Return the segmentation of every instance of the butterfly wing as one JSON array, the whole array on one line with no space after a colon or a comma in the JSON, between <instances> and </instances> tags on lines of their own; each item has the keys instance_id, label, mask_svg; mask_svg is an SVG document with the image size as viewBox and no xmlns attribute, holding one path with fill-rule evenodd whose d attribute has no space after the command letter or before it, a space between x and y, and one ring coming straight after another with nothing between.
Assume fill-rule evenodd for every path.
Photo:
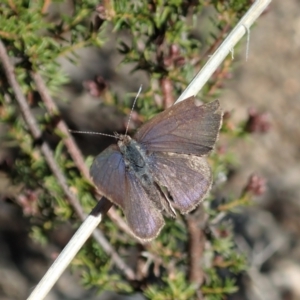
<instances>
[{"instance_id":1,"label":"butterfly wing","mask_svg":"<svg viewBox=\"0 0 300 300\"><path fill-rule=\"evenodd\" d=\"M152 163L152 171L155 178L160 185L166 187L171 195L176 208L183 214L187 213L195 208L205 196L210 188L212 181L212 176L210 168L205 158L191 155L156 152L151 155Z\"/></svg>"},{"instance_id":2,"label":"butterfly wing","mask_svg":"<svg viewBox=\"0 0 300 300\"><path fill-rule=\"evenodd\" d=\"M127 183L126 185L127 189L126 194L126 201L124 209L124 213L127 220L128 225L132 230L135 235L140 239L144 241L148 241L154 239L159 233L161 229L164 225L164 220L162 215L156 207L154 207L154 203L149 199L149 197L135 176L129 173L127 173L126 179Z\"/></svg>"},{"instance_id":3,"label":"butterfly wing","mask_svg":"<svg viewBox=\"0 0 300 300\"><path fill-rule=\"evenodd\" d=\"M195 97L191 97L186 100L172 106L154 117L140 128L134 137L137 141L143 145L145 149L151 152L153 151L193 154L199 156L209 153L212 150L218 135L221 124L222 114L219 109L219 101L214 101L210 103L199 106L195 105Z\"/></svg>"},{"instance_id":4,"label":"butterfly wing","mask_svg":"<svg viewBox=\"0 0 300 300\"><path fill-rule=\"evenodd\" d=\"M125 165L121 153L116 145L111 145L102 152L95 158L90 170L90 174L94 182L101 194L119 206L124 209L125 204L124 199L126 188L126 182L125 180L126 176Z\"/></svg>"},{"instance_id":5,"label":"butterfly wing","mask_svg":"<svg viewBox=\"0 0 300 300\"><path fill-rule=\"evenodd\" d=\"M135 176L126 170L123 158L116 145L112 145L99 154L95 159L91 167L90 172L92 178L100 193L117 205L123 210L129 226L134 234L141 240L150 240L156 237L159 233L164 224L164 220L161 214L151 201L145 191L140 184Z\"/></svg>"}]
</instances>

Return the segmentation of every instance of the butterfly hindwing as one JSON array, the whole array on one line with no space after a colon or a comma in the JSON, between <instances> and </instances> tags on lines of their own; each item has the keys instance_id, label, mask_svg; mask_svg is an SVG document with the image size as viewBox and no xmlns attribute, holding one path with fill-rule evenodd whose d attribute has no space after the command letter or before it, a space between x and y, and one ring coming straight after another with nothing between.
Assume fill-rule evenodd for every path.
<instances>
[{"instance_id":1,"label":"butterfly hindwing","mask_svg":"<svg viewBox=\"0 0 300 300\"><path fill-rule=\"evenodd\" d=\"M205 196L210 188L212 180L212 176L210 168L205 158L196 156L182 154L157 152L152 155L153 160L152 171L154 176L160 185L166 187L173 199L176 208L183 214L187 213L197 206Z\"/></svg>"},{"instance_id":2,"label":"butterfly hindwing","mask_svg":"<svg viewBox=\"0 0 300 300\"><path fill-rule=\"evenodd\" d=\"M135 235L142 240L146 241L155 238L159 233L161 229L164 225L164 220L161 212L155 207L154 203L150 200L149 196L145 190L137 179L133 174L127 173L126 180L126 186L127 190L125 196L126 200L124 209L124 213L127 220L128 225L132 230Z\"/></svg>"}]
</instances>

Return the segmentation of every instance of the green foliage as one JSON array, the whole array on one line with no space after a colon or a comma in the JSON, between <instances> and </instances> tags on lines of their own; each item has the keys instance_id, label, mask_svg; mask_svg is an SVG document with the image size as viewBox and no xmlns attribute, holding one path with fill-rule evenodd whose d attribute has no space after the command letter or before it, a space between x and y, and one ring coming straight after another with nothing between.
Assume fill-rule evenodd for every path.
<instances>
[{"instance_id":1,"label":"green foliage","mask_svg":"<svg viewBox=\"0 0 300 300\"><path fill-rule=\"evenodd\" d=\"M170 300L174 299L183 300L188 300L197 299L196 296L197 288L195 284L192 284L187 281L185 274L181 272L176 273L168 276L162 277L162 285L152 285L146 288L144 294L148 299L157 300L165 300L163 299Z\"/></svg>"},{"instance_id":2,"label":"green foliage","mask_svg":"<svg viewBox=\"0 0 300 300\"><path fill-rule=\"evenodd\" d=\"M94 286L98 287L99 292L107 290L118 292L127 293L132 292L132 288L129 283L125 281L122 277L112 266L112 262L108 258L99 245L93 241L88 241L85 246L78 254L74 260L72 264L73 268L82 268L82 281L83 285L87 287Z\"/></svg>"},{"instance_id":3,"label":"green foliage","mask_svg":"<svg viewBox=\"0 0 300 300\"><path fill-rule=\"evenodd\" d=\"M206 299L211 300L220 300L224 299L224 295L229 294L231 294L237 291L237 288L235 284L235 280L228 277L222 280L218 274L216 269L209 269L211 270L206 270L207 274L209 277L211 281L206 285L201 288L201 290Z\"/></svg>"},{"instance_id":4,"label":"green foliage","mask_svg":"<svg viewBox=\"0 0 300 300\"><path fill-rule=\"evenodd\" d=\"M111 38L111 28L119 36L115 46L123 58L122 64L134 64L132 72L142 70L149 78L149 88L143 92L143 101L138 102L138 113L141 120L146 120L169 105L163 101L169 97L176 98L224 38L246 10L250 1L242 0L220 1L153 0L145 1L105 1L101 4L91 0L73 1L74 7L69 14L60 13L59 20L54 21L47 18L46 1L4 1L0 6L0 37L4 42L11 56L16 59L16 76L27 100L37 91L30 74L37 70L43 77L48 89L53 95L58 94L69 80L61 70L58 59L63 56L76 64L77 60L74 51L84 47L100 47ZM134 283L129 281L95 241L90 240L72 262L72 269L80 271L84 287L96 287L100 291L107 289L124 293L141 291L150 299L197 299L201 292L206 299L224 299L227 295L237 291L235 276L246 269L246 261L234 245L232 229L228 222L213 222L220 214L227 213L237 207L251 203L249 194L240 197L224 195L226 202L218 205L213 192L205 202L208 219L205 225L213 234L205 234L205 249L202 260L205 274L203 282L194 283L189 280L189 234L184 217L180 217L176 220L168 220L159 237L149 245L140 245L124 232L109 218L105 218L100 227L116 252L125 260L133 260L132 253L136 253L133 265L139 275ZM69 220L74 226L78 226L78 218L67 200L59 183L52 173L39 149L39 145L30 134L21 116L11 88L5 79L0 81L0 121L8 126L7 139L18 153L9 174L15 184L21 185L23 190L30 189L37 193L37 213L28 216L32 223L31 236L43 244L48 242L47 234L58 225ZM76 168L62 141L63 135L53 126L51 134L56 133L54 150L56 162L61 169L72 192L78 197L85 212L89 212L95 204L94 189ZM208 101L219 95L226 76L231 72L232 64L230 57L219 68L201 93L202 101ZM229 151L222 152L217 150L209 157L216 180L216 189L221 190L222 185L218 183L218 177L228 175L231 166L237 163ZM36 105L32 103L32 109L39 108L37 115L40 128L46 131L51 125L53 115L47 112L41 98ZM248 134L243 124L233 129L226 121L222 133L231 143ZM130 111L131 102L118 100L113 93L108 91L112 100L105 104L118 105L119 110ZM213 12L209 20L215 31L207 34L208 29L199 27L198 20L204 18L208 10ZM96 5L101 11L96 19L92 18ZM88 157L87 164L91 164L92 157ZM1 79L5 76L0 67ZM158 104L152 99L161 99ZM206 39L196 38L197 34ZM170 83L170 90L165 86Z\"/></svg>"}]
</instances>

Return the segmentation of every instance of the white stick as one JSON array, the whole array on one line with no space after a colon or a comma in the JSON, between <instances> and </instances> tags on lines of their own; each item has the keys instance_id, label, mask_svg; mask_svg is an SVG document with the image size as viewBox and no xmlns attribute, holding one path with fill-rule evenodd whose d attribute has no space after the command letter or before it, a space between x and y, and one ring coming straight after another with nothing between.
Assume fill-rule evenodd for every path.
<instances>
[{"instance_id":1,"label":"white stick","mask_svg":"<svg viewBox=\"0 0 300 300\"><path fill-rule=\"evenodd\" d=\"M189 97L198 93L219 65L231 50L247 31L244 27L249 28L269 4L272 0L258 0L253 4L249 10L214 54L182 94L177 101L181 101ZM50 268L36 287L32 293L26 300L43 300L63 272L68 266L77 253L101 221L102 216L101 214L96 217L89 215Z\"/></svg>"},{"instance_id":2,"label":"white stick","mask_svg":"<svg viewBox=\"0 0 300 300\"><path fill-rule=\"evenodd\" d=\"M228 36L199 72L194 78L178 99L176 103L188 98L188 97L197 95L202 88L221 63L247 31L255 21L257 19L270 3L273 0L258 0L254 2L254 3Z\"/></svg>"},{"instance_id":3,"label":"white stick","mask_svg":"<svg viewBox=\"0 0 300 300\"><path fill-rule=\"evenodd\" d=\"M90 215L87 218L79 228L66 246L57 258L39 283L31 294L26 300L39 300L43 299L48 293L53 286L78 252L95 229L102 220L102 216L95 217Z\"/></svg>"}]
</instances>

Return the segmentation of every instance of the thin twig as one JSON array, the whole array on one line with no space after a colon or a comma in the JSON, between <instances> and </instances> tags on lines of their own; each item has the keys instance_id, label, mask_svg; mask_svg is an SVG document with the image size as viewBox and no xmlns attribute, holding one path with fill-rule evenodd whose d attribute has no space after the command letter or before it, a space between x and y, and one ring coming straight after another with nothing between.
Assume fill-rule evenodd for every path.
<instances>
[{"instance_id":1,"label":"thin twig","mask_svg":"<svg viewBox=\"0 0 300 300\"><path fill-rule=\"evenodd\" d=\"M42 14L46 14L48 11L50 5L52 1L50 0L45 0L43 5L41 11Z\"/></svg>"},{"instance_id":2,"label":"thin twig","mask_svg":"<svg viewBox=\"0 0 300 300\"><path fill-rule=\"evenodd\" d=\"M63 141L72 159L79 170L82 173L86 180L90 181L89 171L86 165L81 152L77 146L65 122L61 118L56 126L59 131L64 135ZM53 100L45 84L43 79L39 73L35 72L31 72L31 75L35 83L37 89L46 108L51 116L55 116L59 115L59 110L57 106ZM131 231L128 226L123 220L117 213L115 209L111 207L107 214L116 224L117 222L118 227L128 234L132 236ZM110 201L105 198L102 198L101 201ZM96 195L99 199L102 195Z\"/></svg>"},{"instance_id":3,"label":"thin twig","mask_svg":"<svg viewBox=\"0 0 300 300\"><path fill-rule=\"evenodd\" d=\"M173 86L172 82L170 78L165 77L160 80L160 82L161 88L164 101L163 105L164 109L166 109L172 105L174 104L174 99L172 91L173 91Z\"/></svg>"},{"instance_id":4,"label":"thin twig","mask_svg":"<svg viewBox=\"0 0 300 300\"><path fill-rule=\"evenodd\" d=\"M8 80L14 92L25 121L29 128L34 139L41 139L42 134L26 100L16 79L14 69L10 61L4 45L0 39L0 57ZM64 176L56 162L52 151L48 144L44 141L41 146L41 150L52 172L57 179L67 198L79 217L83 220L86 217L77 198L69 189ZM129 268L115 252L114 250L105 238L99 229L94 232L94 236L99 244L101 245L108 255L112 255L113 260L120 269L123 270L128 279L134 279L134 272ZM90 222L97 225L95 227L100 223L102 217L98 210L102 207L107 207L112 204L108 202L99 201L98 206L93 210L99 213L96 215L91 214L87 217L85 222ZM89 235L86 236L86 240L89 236ZM114 258L118 258L115 261Z\"/></svg>"},{"instance_id":5,"label":"thin twig","mask_svg":"<svg viewBox=\"0 0 300 300\"><path fill-rule=\"evenodd\" d=\"M85 163L81 152L77 146L73 138L70 134L68 128L66 124L63 120L59 120L58 124L56 125L58 130L59 130L63 133L64 137L63 141L77 167L81 172L86 179L86 180L90 180L89 171ZM59 110L56 105L51 96L40 74L31 71L31 75L36 85L38 91L50 115L55 115L59 114ZM112 255L112 259L114 262L116 257L118 263L115 264L126 273L127 278L132 279L135 277L131 269L127 268L120 258L114 255L114 251L112 247L107 245L108 243L106 239L104 242L104 237L102 233L98 230L93 233L93 235L95 239L106 252L108 254ZM98 207L105 207L109 206L111 207L108 214L113 221L118 224L119 228L120 228L128 234L132 236L131 232L128 226L112 207L112 205L110 201L103 197L102 197L94 209L98 211ZM80 243L84 244L84 242L89 236L88 231L86 231L87 237L83 235L80 236L84 241L77 241ZM99 225L94 222L89 222L90 226L95 226L94 229ZM85 217L81 216L81 220L84 221ZM99 222L102 217L100 216ZM106 211L101 214L108 212ZM89 230L93 232L92 229ZM99 211L100 215L101 211Z\"/></svg>"},{"instance_id":6,"label":"thin twig","mask_svg":"<svg viewBox=\"0 0 300 300\"><path fill-rule=\"evenodd\" d=\"M73 138L70 134L67 126L64 121L60 119L56 126L58 130L62 132L64 136L63 141L71 156L75 164L84 176L85 178L90 179L89 172L82 155L75 142ZM59 110L49 93L47 88L40 74L35 72L31 72L31 75L36 85L38 91L42 99L49 114L53 116L59 115Z\"/></svg>"},{"instance_id":7,"label":"thin twig","mask_svg":"<svg viewBox=\"0 0 300 300\"><path fill-rule=\"evenodd\" d=\"M189 85L181 95L176 102L179 102L191 96L197 95L198 93L206 83L218 67L234 47L247 31L246 28L250 28L255 21L263 12L272 0L258 0L254 2L254 3L220 46L203 67L200 72L196 75Z\"/></svg>"},{"instance_id":8,"label":"thin twig","mask_svg":"<svg viewBox=\"0 0 300 300\"><path fill-rule=\"evenodd\" d=\"M71 239L44 276L38 285L27 299L30 300L43 299L51 289L53 285L59 278L65 269L70 263L77 253L81 248L87 239L94 231L94 227L98 225L101 220L101 213L100 215L100 221L96 218L88 218L78 229ZM109 205L108 207L102 207L101 210L102 212L109 209ZM88 235L86 234L88 231Z\"/></svg>"},{"instance_id":9,"label":"thin twig","mask_svg":"<svg viewBox=\"0 0 300 300\"><path fill-rule=\"evenodd\" d=\"M190 214L185 217L189 238L188 252L189 262L189 281L197 285L197 286L201 286L203 282L204 278L204 273L202 267L202 261L205 243L205 235L203 230L206 222L207 222L207 216L205 216L205 212L203 207L201 204L194 212Z\"/></svg>"}]
</instances>

